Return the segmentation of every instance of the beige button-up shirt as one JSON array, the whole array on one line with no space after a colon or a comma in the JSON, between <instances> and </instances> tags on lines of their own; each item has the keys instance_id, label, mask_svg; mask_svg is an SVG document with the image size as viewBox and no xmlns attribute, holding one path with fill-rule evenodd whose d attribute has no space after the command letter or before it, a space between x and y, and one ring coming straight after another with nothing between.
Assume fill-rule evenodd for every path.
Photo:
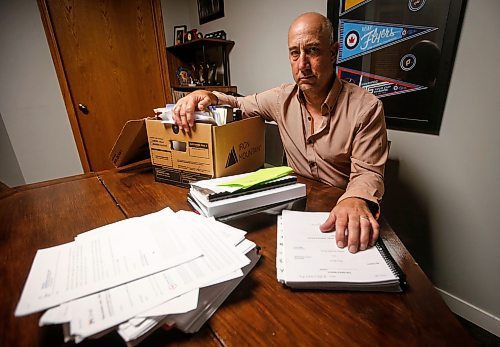
<instances>
[{"instance_id":1,"label":"beige button-up shirt","mask_svg":"<svg viewBox=\"0 0 500 347\"><path fill-rule=\"evenodd\" d=\"M386 130L382 103L373 95L356 85L336 79L321 108L322 114L322 122L315 132L311 134L311 117L305 107L302 93L296 84L288 84L260 93L243 97L236 97L215 92L220 104L226 104L242 109L244 117L258 116L277 123L287 157L288 164L299 174L346 190L339 200L340 201L348 197L358 197L378 204L384 194L384 184L383 179L385 163L388 155Z\"/></svg>"}]
</instances>

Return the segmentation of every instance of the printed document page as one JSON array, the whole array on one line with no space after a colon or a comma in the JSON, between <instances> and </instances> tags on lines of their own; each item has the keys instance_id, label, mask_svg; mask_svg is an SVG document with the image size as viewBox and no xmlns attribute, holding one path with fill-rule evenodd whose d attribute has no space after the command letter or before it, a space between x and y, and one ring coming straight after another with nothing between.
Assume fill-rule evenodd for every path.
<instances>
[{"instance_id":1,"label":"printed document page","mask_svg":"<svg viewBox=\"0 0 500 347\"><path fill-rule=\"evenodd\" d=\"M179 270L182 265L144 278L75 300L70 302L71 310L70 333L78 339L83 339L115 326L134 317L139 313L167 301L196 288L195 282L189 276L184 276L185 270Z\"/></svg>"},{"instance_id":2,"label":"printed document page","mask_svg":"<svg viewBox=\"0 0 500 347\"><path fill-rule=\"evenodd\" d=\"M329 213L288 211L284 210L282 216L284 255L286 282L344 282L349 283L380 282L388 280L394 280L395 276L390 269L376 247L372 247L366 250L351 254L346 248L342 249L337 247L335 240L335 233L322 233L318 228L327 218Z\"/></svg>"},{"instance_id":3,"label":"printed document page","mask_svg":"<svg viewBox=\"0 0 500 347\"><path fill-rule=\"evenodd\" d=\"M38 251L35 258L16 310L15 315L20 316L46 309L80 297L122 284L169 268L201 256L201 249L192 243L191 234L173 222L176 216L172 213L157 215L151 218L131 218L99 228L99 232L92 232L85 236L79 237L76 241Z\"/></svg>"},{"instance_id":4,"label":"printed document page","mask_svg":"<svg viewBox=\"0 0 500 347\"><path fill-rule=\"evenodd\" d=\"M88 337L126 321L142 312L148 310L189 291L203 286L240 269L251 261L234 246L221 238L217 233L213 233L199 218L190 218L183 215L182 220L184 231L192 233L193 244L202 250L203 256L183 264L144 278L98 293L71 302L71 321L70 326L71 334L77 336L77 340L83 338Z\"/></svg>"}]
</instances>

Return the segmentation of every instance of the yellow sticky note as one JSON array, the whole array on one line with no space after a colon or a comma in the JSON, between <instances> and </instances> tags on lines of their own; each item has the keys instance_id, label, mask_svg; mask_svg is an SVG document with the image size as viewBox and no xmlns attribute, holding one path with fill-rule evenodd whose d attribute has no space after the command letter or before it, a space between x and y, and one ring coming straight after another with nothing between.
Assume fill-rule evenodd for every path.
<instances>
[{"instance_id":1,"label":"yellow sticky note","mask_svg":"<svg viewBox=\"0 0 500 347\"><path fill-rule=\"evenodd\" d=\"M229 182L219 184L219 186L226 186L239 187L245 189L260 183L266 182L272 180L288 175L293 172L293 169L287 166L281 166L279 167L275 167L263 169L258 170L246 176L234 180Z\"/></svg>"}]
</instances>

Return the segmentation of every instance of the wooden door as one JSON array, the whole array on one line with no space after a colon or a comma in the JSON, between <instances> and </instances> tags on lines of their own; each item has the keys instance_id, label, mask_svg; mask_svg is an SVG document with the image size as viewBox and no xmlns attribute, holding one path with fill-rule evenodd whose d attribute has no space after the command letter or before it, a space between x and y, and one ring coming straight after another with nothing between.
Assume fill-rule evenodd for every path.
<instances>
[{"instance_id":1,"label":"wooden door","mask_svg":"<svg viewBox=\"0 0 500 347\"><path fill-rule=\"evenodd\" d=\"M113 167L108 155L122 127L127 120L140 118L153 115L153 108L165 105L170 96L168 77L166 70L166 48L161 13L160 0L88 0L84 1L72 0L38 0L40 10L67 110L83 166L85 171L97 171Z\"/></svg>"}]
</instances>

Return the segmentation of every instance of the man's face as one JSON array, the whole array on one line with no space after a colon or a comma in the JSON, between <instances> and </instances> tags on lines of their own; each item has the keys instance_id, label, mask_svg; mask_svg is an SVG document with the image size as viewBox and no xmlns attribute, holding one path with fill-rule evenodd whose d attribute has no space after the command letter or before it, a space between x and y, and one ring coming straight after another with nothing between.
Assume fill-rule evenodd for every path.
<instances>
[{"instance_id":1,"label":"man's face","mask_svg":"<svg viewBox=\"0 0 500 347\"><path fill-rule=\"evenodd\" d=\"M290 29L288 35L289 57L293 76L295 81L303 92L307 93L312 92L320 95L326 91L330 86L334 73L334 64L336 59L338 48L338 43L330 44L329 33L323 32L319 23L305 18L294 23Z\"/></svg>"}]
</instances>

